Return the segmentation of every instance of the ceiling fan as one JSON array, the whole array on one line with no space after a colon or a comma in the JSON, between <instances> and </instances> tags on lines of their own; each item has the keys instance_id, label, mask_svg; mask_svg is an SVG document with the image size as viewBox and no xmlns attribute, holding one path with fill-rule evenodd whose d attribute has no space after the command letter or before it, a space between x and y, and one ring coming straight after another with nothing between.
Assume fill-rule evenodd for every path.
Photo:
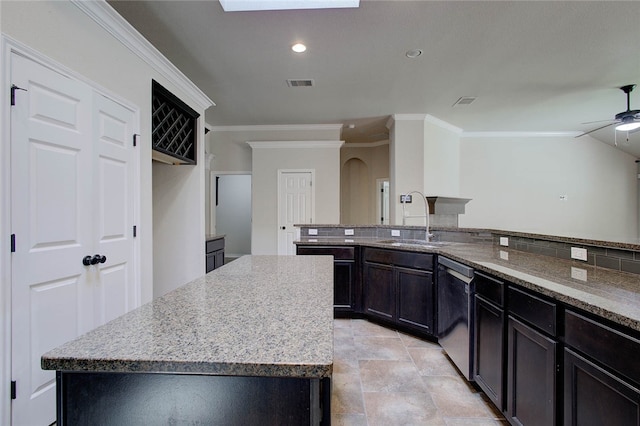
<instances>
[{"instance_id":1,"label":"ceiling fan","mask_svg":"<svg viewBox=\"0 0 640 426\"><path fill-rule=\"evenodd\" d=\"M630 94L636 86L635 84L621 86L620 88L627 96L627 110L616 114L614 119L583 123L584 124L588 124L606 121L610 122L609 123L600 127L591 130L583 133L575 137L580 137L610 126L616 125L615 130L618 131L624 131L629 133L633 133L640 130L640 110L630 110Z\"/></svg>"}]
</instances>

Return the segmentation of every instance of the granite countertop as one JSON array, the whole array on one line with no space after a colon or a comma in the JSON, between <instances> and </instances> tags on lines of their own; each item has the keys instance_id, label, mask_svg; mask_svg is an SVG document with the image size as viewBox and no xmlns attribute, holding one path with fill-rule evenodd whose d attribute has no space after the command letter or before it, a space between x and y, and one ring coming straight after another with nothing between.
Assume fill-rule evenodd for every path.
<instances>
[{"instance_id":1,"label":"granite countertop","mask_svg":"<svg viewBox=\"0 0 640 426\"><path fill-rule=\"evenodd\" d=\"M226 234L208 234L205 236L205 240L207 241L211 241L224 238L226 237Z\"/></svg>"},{"instance_id":2,"label":"granite countertop","mask_svg":"<svg viewBox=\"0 0 640 426\"><path fill-rule=\"evenodd\" d=\"M436 247L404 246L399 247L370 238L356 238L352 240L341 238L332 237L328 238L304 238L295 244L316 245L354 245L405 250L416 252L436 253L468 265L492 275L509 281L553 298L564 303L584 310L640 332L640 275L615 271L590 265L578 260L568 260L524 252L491 244L463 243L449 243Z\"/></svg>"},{"instance_id":3,"label":"granite countertop","mask_svg":"<svg viewBox=\"0 0 640 426\"><path fill-rule=\"evenodd\" d=\"M48 370L108 372L156 372L254 376L319 378L331 376L333 361L333 261L331 256L244 256L228 264L43 355L41 368Z\"/></svg>"}]
</instances>

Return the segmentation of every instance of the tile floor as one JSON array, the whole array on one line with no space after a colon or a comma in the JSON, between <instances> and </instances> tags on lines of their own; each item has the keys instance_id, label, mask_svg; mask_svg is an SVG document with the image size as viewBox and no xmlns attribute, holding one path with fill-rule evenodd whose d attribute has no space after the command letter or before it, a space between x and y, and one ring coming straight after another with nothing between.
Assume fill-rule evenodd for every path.
<instances>
[{"instance_id":1,"label":"tile floor","mask_svg":"<svg viewBox=\"0 0 640 426\"><path fill-rule=\"evenodd\" d=\"M334 325L334 365L332 387L332 425L342 426L442 425L450 426L467 425L508 425L506 421L481 392L469 385L448 360L439 345L400 333L363 320L336 319Z\"/></svg>"}]
</instances>

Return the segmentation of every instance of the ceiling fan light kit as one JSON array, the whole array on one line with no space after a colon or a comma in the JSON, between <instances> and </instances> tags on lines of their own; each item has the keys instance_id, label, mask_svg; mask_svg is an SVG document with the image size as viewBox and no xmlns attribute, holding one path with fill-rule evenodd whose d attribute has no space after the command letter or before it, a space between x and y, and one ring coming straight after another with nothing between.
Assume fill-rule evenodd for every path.
<instances>
[{"instance_id":1,"label":"ceiling fan light kit","mask_svg":"<svg viewBox=\"0 0 640 426\"><path fill-rule=\"evenodd\" d=\"M604 128L615 125L615 131L628 132L633 132L640 129L640 110L630 110L630 94L636 86L635 84L632 84L619 87L626 95L627 99L627 110L616 114L614 120L610 123L578 135L577 137L583 136Z\"/></svg>"}]
</instances>

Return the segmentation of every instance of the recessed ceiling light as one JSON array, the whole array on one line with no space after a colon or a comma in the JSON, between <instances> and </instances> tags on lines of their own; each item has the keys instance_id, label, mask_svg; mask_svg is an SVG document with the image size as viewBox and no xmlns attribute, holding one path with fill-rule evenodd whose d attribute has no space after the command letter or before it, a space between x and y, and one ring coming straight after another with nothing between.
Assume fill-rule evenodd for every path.
<instances>
[{"instance_id":1,"label":"recessed ceiling light","mask_svg":"<svg viewBox=\"0 0 640 426\"><path fill-rule=\"evenodd\" d=\"M302 53L306 51L307 47L304 44L300 43L295 43L291 48L294 52L298 53Z\"/></svg>"},{"instance_id":2,"label":"recessed ceiling light","mask_svg":"<svg viewBox=\"0 0 640 426\"><path fill-rule=\"evenodd\" d=\"M406 56L409 58L413 59L418 57L423 54L422 50L418 49L411 49L406 52Z\"/></svg>"}]
</instances>

